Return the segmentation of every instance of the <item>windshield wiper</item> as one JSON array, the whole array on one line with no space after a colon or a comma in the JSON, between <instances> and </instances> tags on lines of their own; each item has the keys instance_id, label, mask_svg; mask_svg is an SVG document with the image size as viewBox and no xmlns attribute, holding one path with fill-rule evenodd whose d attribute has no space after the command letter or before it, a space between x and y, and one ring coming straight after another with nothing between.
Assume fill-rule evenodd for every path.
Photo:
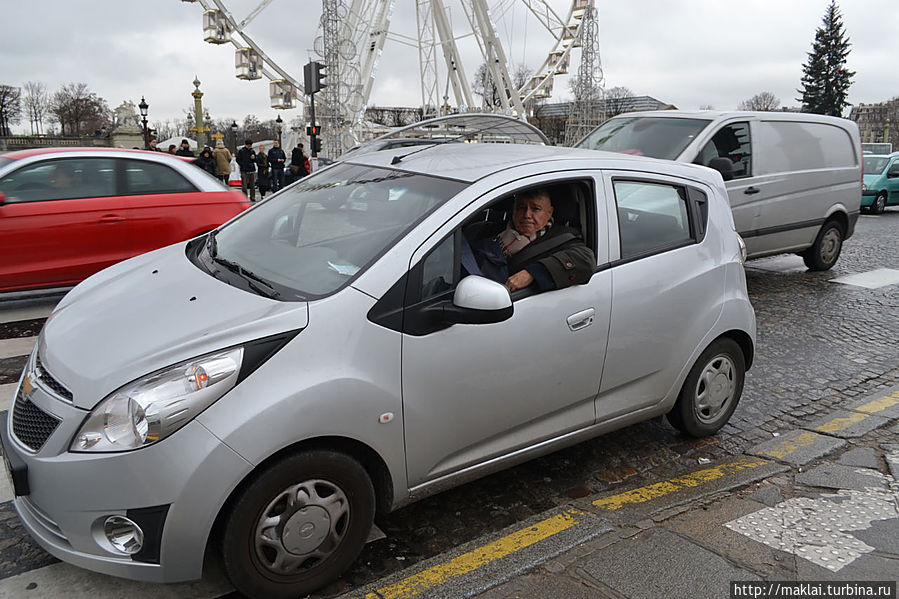
<instances>
[{"instance_id":1,"label":"windshield wiper","mask_svg":"<svg viewBox=\"0 0 899 599\"><path fill-rule=\"evenodd\" d=\"M223 266L239 275L246 280L249 288L261 295L274 299L282 295L267 280L244 268L235 262L211 254L214 262ZM211 250L215 249L214 244Z\"/></svg>"},{"instance_id":2,"label":"windshield wiper","mask_svg":"<svg viewBox=\"0 0 899 599\"><path fill-rule=\"evenodd\" d=\"M215 238L216 236L217 230L213 230L209 233L206 244L206 248L210 258L215 258L217 254L217 242Z\"/></svg>"}]
</instances>

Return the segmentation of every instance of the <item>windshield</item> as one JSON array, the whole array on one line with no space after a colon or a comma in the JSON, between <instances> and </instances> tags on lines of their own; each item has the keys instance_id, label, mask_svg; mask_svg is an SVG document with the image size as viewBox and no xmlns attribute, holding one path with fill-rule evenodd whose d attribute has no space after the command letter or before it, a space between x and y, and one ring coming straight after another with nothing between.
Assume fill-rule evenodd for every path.
<instances>
[{"instance_id":1,"label":"windshield","mask_svg":"<svg viewBox=\"0 0 899 599\"><path fill-rule=\"evenodd\" d=\"M435 208L468 185L457 181L378 168L344 164L338 165L311 176L255 207L210 236L200 262L207 270L232 284L282 300L312 299L332 293L351 281Z\"/></svg>"},{"instance_id":2,"label":"windshield","mask_svg":"<svg viewBox=\"0 0 899 599\"><path fill-rule=\"evenodd\" d=\"M889 161L889 157L879 156L864 156L863 173L866 174L881 174L886 167Z\"/></svg>"},{"instance_id":3,"label":"windshield","mask_svg":"<svg viewBox=\"0 0 899 599\"><path fill-rule=\"evenodd\" d=\"M578 147L583 148L633 154L672 160L677 158L683 151L711 121L703 119L693 119L658 117L625 117L611 119L602 124L579 143Z\"/></svg>"}]
</instances>

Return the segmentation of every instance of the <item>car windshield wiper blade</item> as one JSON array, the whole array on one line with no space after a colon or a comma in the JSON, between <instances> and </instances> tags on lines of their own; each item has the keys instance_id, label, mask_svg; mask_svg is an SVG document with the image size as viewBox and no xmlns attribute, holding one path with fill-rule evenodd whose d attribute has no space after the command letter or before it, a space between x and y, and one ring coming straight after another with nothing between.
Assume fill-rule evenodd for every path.
<instances>
[{"instance_id":1,"label":"car windshield wiper blade","mask_svg":"<svg viewBox=\"0 0 899 599\"><path fill-rule=\"evenodd\" d=\"M236 273L245 279L250 288L260 294L273 299L279 297L280 293L267 280L244 268L235 262L214 255L213 261Z\"/></svg>"},{"instance_id":2,"label":"car windshield wiper blade","mask_svg":"<svg viewBox=\"0 0 899 599\"><path fill-rule=\"evenodd\" d=\"M217 246L216 235L217 231L214 230L209 233L206 244L206 248L210 258L215 258L217 254Z\"/></svg>"}]
</instances>

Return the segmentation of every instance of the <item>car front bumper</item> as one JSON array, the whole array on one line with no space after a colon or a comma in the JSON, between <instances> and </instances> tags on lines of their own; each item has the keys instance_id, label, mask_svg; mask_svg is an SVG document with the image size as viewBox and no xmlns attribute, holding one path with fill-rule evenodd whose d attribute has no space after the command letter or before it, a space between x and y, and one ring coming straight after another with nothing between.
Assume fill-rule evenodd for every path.
<instances>
[{"instance_id":1,"label":"car front bumper","mask_svg":"<svg viewBox=\"0 0 899 599\"><path fill-rule=\"evenodd\" d=\"M15 509L27 530L46 551L59 559L90 570L125 578L154 582L179 582L200 578L208 536L218 512L235 485L251 468L247 462L196 421L190 422L171 436L153 445L129 452L109 453L72 453L67 448L88 413L36 386L25 395L19 384L8 420L4 420L3 450L7 463L13 465L18 493L14 500ZM116 550L105 537L103 525L108 516L126 516L148 512L156 514L151 530L144 530L146 551L130 556ZM16 436L13 419L18 418L20 432L23 415L19 401L34 415L35 408L59 420L58 425L39 447L32 449ZM27 481L26 488L21 484L23 475Z\"/></svg>"}]
</instances>

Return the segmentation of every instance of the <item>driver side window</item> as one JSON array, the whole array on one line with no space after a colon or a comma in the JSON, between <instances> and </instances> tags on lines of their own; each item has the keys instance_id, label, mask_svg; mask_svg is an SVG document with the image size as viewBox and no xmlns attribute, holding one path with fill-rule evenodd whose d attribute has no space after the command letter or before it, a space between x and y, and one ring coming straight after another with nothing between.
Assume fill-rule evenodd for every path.
<instances>
[{"instance_id":1,"label":"driver side window","mask_svg":"<svg viewBox=\"0 0 899 599\"><path fill-rule=\"evenodd\" d=\"M751 144L749 122L741 122L727 125L721 128L703 148L695 162L707 166L713 158L728 158L733 164L733 174L734 178L746 177L751 175Z\"/></svg>"}]
</instances>

